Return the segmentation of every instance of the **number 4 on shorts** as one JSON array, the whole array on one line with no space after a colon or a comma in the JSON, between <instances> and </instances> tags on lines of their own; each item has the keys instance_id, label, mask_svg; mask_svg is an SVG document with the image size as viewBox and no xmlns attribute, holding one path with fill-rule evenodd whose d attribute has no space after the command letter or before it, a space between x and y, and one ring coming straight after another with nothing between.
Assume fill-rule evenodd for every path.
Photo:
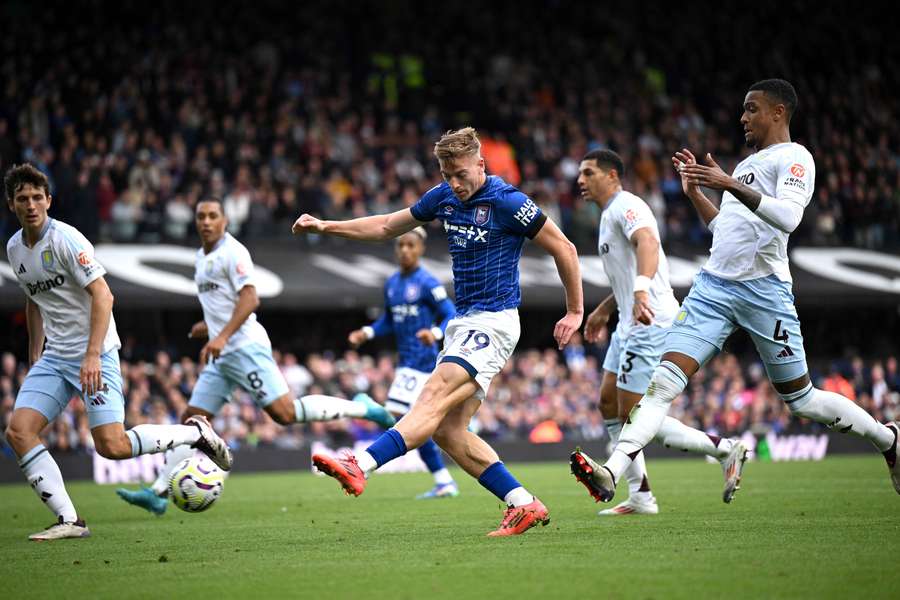
<instances>
[{"instance_id":1,"label":"number 4 on shorts","mask_svg":"<svg viewBox=\"0 0 900 600\"><path fill-rule=\"evenodd\" d=\"M787 331L781 329L782 321L777 319L775 326L773 337L773 341L779 341L785 343L789 340L789 336Z\"/></svg>"}]
</instances>

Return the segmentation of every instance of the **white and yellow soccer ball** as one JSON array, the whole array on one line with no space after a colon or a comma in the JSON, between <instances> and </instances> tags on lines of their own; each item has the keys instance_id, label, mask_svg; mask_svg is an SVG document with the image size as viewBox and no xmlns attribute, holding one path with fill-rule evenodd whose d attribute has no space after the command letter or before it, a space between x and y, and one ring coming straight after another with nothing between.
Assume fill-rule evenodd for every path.
<instances>
[{"instance_id":1,"label":"white and yellow soccer ball","mask_svg":"<svg viewBox=\"0 0 900 600\"><path fill-rule=\"evenodd\" d=\"M224 473L208 458L200 453L179 462L172 471L169 480L169 490L172 501L178 508L187 512L201 512L206 510L216 502L224 488Z\"/></svg>"}]
</instances>

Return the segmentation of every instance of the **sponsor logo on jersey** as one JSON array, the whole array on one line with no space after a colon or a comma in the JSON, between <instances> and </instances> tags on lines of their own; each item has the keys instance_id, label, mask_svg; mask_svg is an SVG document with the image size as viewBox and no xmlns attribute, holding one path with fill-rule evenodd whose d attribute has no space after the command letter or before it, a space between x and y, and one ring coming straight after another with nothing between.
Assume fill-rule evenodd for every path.
<instances>
[{"instance_id":1,"label":"sponsor logo on jersey","mask_svg":"<svg viewBox=\"0 0 900 600\"><path fill-rule=\"evenodd\" d=\"M78 254L77 258L78 262L81 266L86 266L90 264L92 259L90 255L87 252L83 251Z\"/></svg>"},{"instance_id":2,"label":"sponsor logo on jersey","mask_svg":"<svg viewBox=\"0 0 900 600\"><path fill-rule=\"evenodd\" d=\"M247 275L247 268L244 263L238 263L236 266L236 271L238 275L243 276Z\"/></svg>"},{"instance_id":3,"label":"sponsor logo on jersey","mask_svg":"<svg viewBox=\"0 0 900 600\"><path fill-rule=\"evenodd\" d=\"M514 218L525 227L529 226L538 212L538 207L529 197L514 215Z\"/></svg>"},{"instance_id":4,"label":"sponsor logo on jersey","mask_svg":"<svg viewBox=\"0 0 900 600\"><path fill-rule=\"evenodd\" d=\"M600 255L604 255L608 253L609 253L610 249L609 244L607 243L603 243L600 247Z\"/></svg>"},{"instance_id":5,"label":"sponsor logo on jersey","mask_svg":"<svg viewBox=\"0 0 900 600\"><path fill-rule=\"evenodd\" d=\"M474 219L476 225L483 225L489 220L490 216L490 205L478 205L475 209L475 215Z\"/></svg>"},{"instance_id":6,"label":"sponsor logo on jersey","mask_svg":"<svg viewBox=\"0 0 900 600\"><path fill-rule=\"evenodd\" d=\"M443 227L447 233L457 233L462 234L453 237L453 243L456 245L466 246L465 241L469 240L486 243L487 239L488 229L466 225L458 225L445 222ZM460 243L456 240L460 240L464 243Z\"/></svg>"},{"instance_id":7,"label":"sponsor logo on jersey","mask_svg":"<svg viewBox=\"0 0 900 600\"><path fill-rule=\"evenodd\" d=\"M792 175L796 177L801 178L805 176L805 168L800 163L795 163L789 169Z\"/></svg>"},{"instance_id":8,"label":"sponsor logo on jersey","mask_svg":"<svg viewBox=\"0 0 900 600\"><path fill-rule=\"evenodd\" d=\"M414 284L408 284L405 289L404 296L407 302L415 302L418 298L420 293L420 289L418 285Z\"/></svg>"},{"instance_id":9,"label":"sponsor logo on jersey","mask_svg":"<svg viewBox=\"0 0 900 600\"><path fill-rule=\"evenodd\" d=\"M53 278L33 283L26 283L29 294L31 296L51 290L57 287L61 286L65 283L65 279L62 275L58 275Z\"/></svg>"},{"instance_id":10,"label":"sponsor logo on jersey","mask_svg":"<svg viewBox=\"0 0 900 600\"><path fill-rule=\"evenodd\" d=\"M26 270L23 263L22 265L20 262L20 268L19 266L18 273L21 274L25 274L26 272Z\"/></svg>"},{"instance_id":11,"label":"sponsor logo on jersey","mask_svg":"<svg viewBox=\"0 0 900 600\"><path fill-rule=\"evenodd\" d=\"M213 271L214 267L213 261L207 261L205 264L205 271L207 275L211 275Z\"/></svg>"},{"instance_id":12,"label":"sponsor logo on jersey","mask_svg":"<svg viewBox=\"0 0 900 600\"><path fill-rule=\"evenodd\" d=\"M783 181L783 185L797 188L804 191L806 190L806 183L801 179L797 177L789 176Z\"/></svg>"},{"instance_id":13,"label":"sponsor logo on jersey","mask_svg":"<svg viewBox=\"0 0 900 600\"><path fill-rule=\"evenodd\" d=\"M738 182L746 185L750 185L755 181L755 176L753 172L748 172L737 177Z\"/></svg>"},{"instance_id":14,"label":"sponsor logo on jersey","mask_svg":"<svg viewBox=\"0 0 900 600\"><path fill-rule=\"evenodd\" d=\"M454 210L452 206L445 206L444 209L444 214L448 215L452 214Z\"/></svg>"},{"instance_id":15,"label":"sponsor logo on jersey","mask_svg":"<svg viewBox=\"0 0 900 600\"><path fill-rule=\"evenodd\" d=\"M633 209L628 209L625 213L625 217L626 221L630 224L632 224L637 220L637 216Z\"/></svg>"},{"instance_id":16,"label":"sponsor logo on jersey","mask_svg":"<svg viewBox=\"0 0 900 600\"><path fill-rule=\"evenodd\" d=\"M52 268L54 264L54 259L51 249L46 249L41 252L41 259L43 268L46 269Z\"/></svg>"},{"instance_id":17,"label":"sponsor logo on jersey","mask_svg":"<svg viewBox=\"0 0 900 600\"><path fill-rule=\"evenodd\" d=\"M217 290L219 287L217 283L213 282L202 282L198 284L198 293L205 293L211 291Z\"/></svg>"},{"instance_id":18,"label":"sponsor logo on jersey","mask_svg":"<svg viewBox=\"0 0 900 600\"><path fill-rule=\"evenodd\" d=\"M393 319L396 322L402 322L407 317L419 317L419 306L416 304L398 304L390 307Z\"/></svg>"}]
</instances>

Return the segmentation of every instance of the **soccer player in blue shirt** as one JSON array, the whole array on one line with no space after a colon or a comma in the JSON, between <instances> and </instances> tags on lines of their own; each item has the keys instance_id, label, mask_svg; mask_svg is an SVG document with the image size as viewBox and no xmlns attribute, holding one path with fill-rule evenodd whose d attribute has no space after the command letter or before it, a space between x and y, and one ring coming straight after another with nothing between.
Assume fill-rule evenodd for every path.
<instances>
[{"instance_id":1,"label":"soccer player in blue shirt","mask_svg":"<svg viewBox=\"0 0 900 600\"><path fill-rule=\"evenodd\" d=\"M442 220L451 252L457 315L447 326L443 348L436 367L409 413L359 455L337 459L315 454L312 462L322 471L338 480L347 494L360 495L365 489L367 476L379 466L425 443L431 437L454 459L457 464L508 505L500 525L490 536L518 535L536 525L549 523L549 510L510 474L493 448L466 427L487 393L492 378L502 369L515 347L521 330L517 310L521 296L518 278L518 264L525 238L533 239L554 258L566 295L566 315L555 324L554 337L562 350L583 320L583 301L579 263L576 248L532 200L497 176L487 176L476 131L469 127L443 135L433 148L445 182L429 190L414 206L390 214L365 217L346 221L323 221L304 213L293 225L293 233L319 233L360 240L384 240L397 237L435 218Z\"/></svg>"},{"instance_id":2,"label":"soccer player in blue shirt","mask_svg":"<svg viewBox=\"0 0 900 600\"><path fill-rule=\"evenodd\" d=\"M385 312L371 325L352 331L347 339L354 348L373 338L393 334L397 344L399 358L394 380L389 390L386 408L398 418L408 412L418 397L435 365L448 321L455 315L456 310L443 285L430 273L421 266L419 260L424 251L427 234L423 227L418 227L396 239L395 252L400 269L387 280L384 287ZM454 497L459 494L458 487L446 468L439 448L430 437L418 450L421 458L435 479L435 487L416 497L422 499Z\"/></svg>"}]
</instances>

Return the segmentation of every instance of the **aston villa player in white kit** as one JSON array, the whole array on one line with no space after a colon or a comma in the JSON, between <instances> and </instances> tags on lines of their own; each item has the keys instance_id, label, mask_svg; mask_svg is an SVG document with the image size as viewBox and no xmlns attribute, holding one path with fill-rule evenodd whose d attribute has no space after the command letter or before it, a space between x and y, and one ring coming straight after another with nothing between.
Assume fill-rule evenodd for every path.
<instances>
[{"instance_id":1,"label":"aston villa player in white kit","mask_svg":"<svg viewBox=\"0 0 900 600\"><path fill-rule=\"evenodd\" d=\"M680 308L669 283L668 261L661 246L657 223L648 205L639 197L622 189L621 179L625 168L621 158L612 150L591 151L581 161L578 183L582 196L594 202L603 210L598 237L599 252L613 292L587 317L585 331L587 342L596 341L613 311L618 308L619 320L604 361L601 388L601 408L611 440L615 443L627 416L646 390L654 369L658 364L666 334ZM714 457L721 463L726 479L726 502L731 500L747 450L740 441L723 439L692 428L671 417L666 417L655 439L666 446ZM629 499L613 508L601 511L600 515L653 514L658 512L657 502L651 492L642 451L624 473L629 485ZM571 457L572 472L599 501L598 496L591 486L590 475L598 466L584 451L576 450Z\"/></svg>"},{"instance_id":2,"label":"aston villa player in white kit","mask_svg":"<svg viewBox=\"0 0 900 600\"><path fill-rule=\"evenodd\" d=\"M91 534L84 521L80 519L66 490L60 470L38 434L63 411L74 395L80 395L84 402L96 451L105 458L120 459L162 451L184 443L205 452L223 470L231 469L231 453L202 416L191 419L182 425L139 425L128 431L124 429L124 402L118 352L120 344L112 314L113 297L104 278L105 269L95 260L93 246L74 228L46 215L52 201L46 176L29 164L11 167L3 180L8 204L23 227L7 242L8 259L26 296L29 371L18 394L5 437L18 457L20 468L37 495L57 517L57 523L29 537L34 541L86 537Z\"/></svg>"},{"instance_id":3,"label":"aston villa player in white kit","mask_svg":"<svg viewBox=\"0 0 900 600\"><path fill-rule=\"evenodd\" d=\"M353 401L322 395L310 395L295 399L272 356L272 348L267 332L257 320L255 312L259 305L253 263L247 248L226 231L227 220L218 199L207 199L198 203L195 213L196 226L202 242L196 258L195 279L204 319L193 326L188 337L209 339L200 352L200 362L204 367L192 392L188 406L181 418L186 421L198 415L208 419L217 414L230 398L235 387L243 388L267 414L279 424L288 425L297 422L325 421L348 417L368 419L388 428L396 421L386 409L364 394L359 394ZM172 469L182 460L194 452L189 446L180 446L167 453L165 464L152 486L134 490L120 489L116 492L126 501L158 515L164 513L167 507L168 479Z\"/></svg>"},{"instance_id":4,"label":"aston villa player in white kit","mask_svg":"<svg viewBox=\"0 0 900 600\"><path fill-rule=\"evenodd\" d=\"M881 424L847 397L813 387L808 373L798 315L794 306L787 252L788 235L797 227L812 197L815 179L815 162L806 148L791 141L789 123L799 101L791 83L776 78L755 83L745 96L741 120L747 144L757 151L739 163L731 176L723 172L708 153L702 166L688 148L676 153L672 162L681 175L683 189L714 236L709 260L698 275L666 339L665 350L646 393L623 428L617 446L607 463L595 472L591 482L604 501L613 498L615 483L641 449L657 434L673 399L684 390L689 378L714 355L737 326L749 332L775 388L793 415L822 423L836 431L866 438L886 459L894 489L900 494L900 466L897 461L897 423ZM717 208L699 188L704 187L724 191L721 205Z\"/></svg>"}]
</instances>

